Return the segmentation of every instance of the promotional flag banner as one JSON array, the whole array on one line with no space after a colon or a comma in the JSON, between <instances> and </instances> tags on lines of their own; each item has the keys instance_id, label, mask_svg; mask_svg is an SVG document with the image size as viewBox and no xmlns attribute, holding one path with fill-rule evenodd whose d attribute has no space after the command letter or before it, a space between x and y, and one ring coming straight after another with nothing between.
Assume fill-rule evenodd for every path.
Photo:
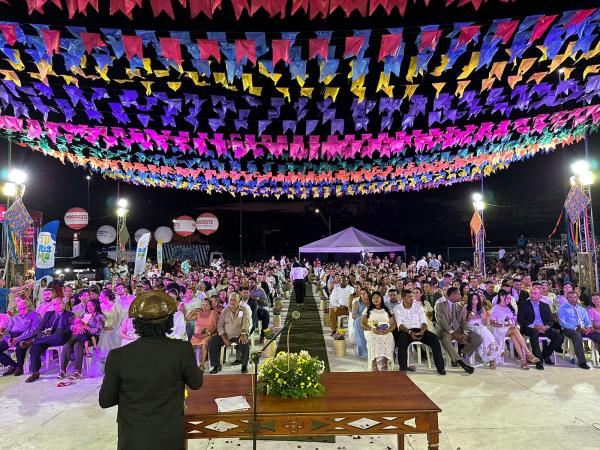
<instances>
[{"instance_id":1,"label":"promotional flag banner","mask_svg":"<svg viewBox=\"0 0 600 450\"><path fill-rule=\"evenodd\" d=\"M54 274L56 243L59 221L55 220L50 222L43 226L39 234L38 233L37 243L35 265L35 279L39 281L42 277Z\"/></svg>"}]
</instances>

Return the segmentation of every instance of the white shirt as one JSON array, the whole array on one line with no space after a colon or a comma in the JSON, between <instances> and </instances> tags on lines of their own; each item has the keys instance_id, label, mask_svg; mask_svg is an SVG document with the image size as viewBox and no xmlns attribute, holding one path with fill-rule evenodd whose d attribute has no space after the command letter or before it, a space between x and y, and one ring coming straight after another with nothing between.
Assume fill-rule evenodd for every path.
<instances>
[{"instance_id":1,"label":"white shirt","mask_svg":"<svg viewBox=\"0 0 600 450\"><path fill-rule=\"evenodd\" d=\"M329 302L331 307L337 307L348 306L349 296L354 293L354 288L348 284L344 289L339 285L335 286L330 295Z\"/></svg>"},{"instance_id":2,"label":"white shirt","mask_svg":"<svg viewBox=\"0 0 600 450\"><path fill-rule=\"evenodd\" d=\"M303 280L309 271L306 268L302 267L293 267L290 272L290 277L292 281L299 280Z\"/></svg>"},{"instance_id":3,"label":"white shirt","mask_svg":"<svg viewBox=\"0 0 600 450\"><path fill-rule=\"evenodd\" d=\"M419 302L414 301L410 309L405 308L402 302L399 302L397 306L393 310L393 312L398 328L402 325L409 329L420 328L422 324L427 322L424 310L422 306Z\"/></svg>"},{"instance_id":4,"label":"white shirt","mask_svg":"<svg viewBox=\"0 0 600 450\"><path fill-rule=\"evenodd\" d=\"M426 260L422 259L417 262L416 267L417 273L420 269L424 268L427 268L428 266L428 264Z\"/></svg>"},{"instance_id":5,"label":"white shirt","mask_svg":"<svg viewBox=\"0 0 600 450\"><path fill-rule=\"evenodd\" d=\"M185 320L183 313L178 310L174 315L174 325L172 333L167 335L169 337L173 339L178 339L182 340L187 341L186 327Z\"/></svg>"}]
</instances>

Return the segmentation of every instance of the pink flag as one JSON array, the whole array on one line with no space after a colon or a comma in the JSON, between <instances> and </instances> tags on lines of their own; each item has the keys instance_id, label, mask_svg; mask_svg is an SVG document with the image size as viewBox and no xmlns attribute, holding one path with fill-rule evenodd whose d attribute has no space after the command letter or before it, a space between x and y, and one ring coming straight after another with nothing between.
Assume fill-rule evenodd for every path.
<instances>
[{"instance_id":1,"label":"pink flag","mask_svg":"<svg viewBox=\"0 0 600 450\"><path fill-rule=\"evenodd\" d=\"M277 39L272 41L272 55L273 53L272 59L274 65L281 60L286 63L290 63L289 52L291 41L288 39Z\"/></svg>"},{"instance_id":2,"label":"pink flag","mask_svg":"<svg viewBox=\"0 0 600 450\"><path fill-rule=\"evenodd\" d=\"M425 49L429 48L434 51L440 39L441 34L441 30L431 30L429 31L425 31L421 33L421 43L419 49L419 53Z\"/></svg>"},{"instance_id":3,"label":"pink flag","mask_svg":"<svg viewBox=\"0 0 600 450\"><path fill-rule=\"evenodd\" d=\"M340 6L344 11L347 18L354 10L358 10L361 15L365 17L366 13L368 0L330 0L330 4L329 13L332 14Z\"/></svg>"},{"instance_id":4,"label":"pink flag","mask_svg":"<svg viewBox=\"0 0 600 450\"><path fill-rule=\"evenodd\" d=\"M480 29L480 25L472 25L470 26L466 26L461 28L460 35L456 47L469 43L473 38L475 36L476 36Z\"/></svg>"},{"instance_id":5,"label":"pink flag","mask_svg":"<svg viewBox=\"0 0 600 450\"><path fill-rule=\"evenodd\" d=\"M128 60L130 60L135 56L137 56L143 59L142 41L141 37L137 36L123 36L122 38Z\"/></svg>"},{"instance_id":6,"label":"pink flag","mask_svg":"<svg viewBox=\"0 0 600 450\"><path fill-rule=\"evenodd\" d=\"M217 62L221 62L221 57L219 44L217 40L202 39L198 39L198 44L200 52L200 58L204 60L208 60L208 58L212 56Z\"/></svg>"},{"instance_id":7,"label":"pink flag","mask_svg":"<svg viewBox=\"0 0 600 450\"><path fill-rule=\"evenodd\" d=\"M15 26L13 25L0 25L0 30L3 34L5 40L7 44L12 46L16 41L16 37Z\"/></svg>"},{"instance_id":8,"label":"pink flag","mask_svg":"<svg viewBox=\"0 0 600 450\"><path fill-rule=\"evenodd\" d=\"M344 57L349 56L358 55L361 49L364 42L365 38L364 36L350 36L346 37L346 41L345 50L343 55Z\"/></svg>"},{"instance_id":9,"label":"pink flag","mask_svg":"<svg viewBox=\"0 0 600 450\"><path fill-rule=\"evenodd\" d=\"M583 10L577 11L575 15L573 17L565 26L567 28L580 24L581 22L591 15L596 12L596 9L586 9L588 10Z\"/></svg>"},{"instance_id":10,"label":"pink flag","mask_svg":"<svg viewBox=\"0 0 600 450\"><path fill-rule=\"evenodd\" d=\"M500 37L505 45L510 40L517 29L519 23L518 19L513 21L503 22L498 24L495 36L493 37Z\"/></svg>"},{"instance_id":11,"label":"pink flag","mask_svg":"<svg viewBox=\"0 0 600 450\"><path fill-rule=\"evenodd\" d=\"M256 65L256 41L248 39L239 39L235 41L236 63L240 63L245 56L250 61Z\"/></svg>"},{"instance_id":12,"label":"pink flag","mask_svg":"<svg viewBox=\"0 0 600 450\"><path fill-rule=\"evenodd\" d=\"M239 20L241 15L244 10L248 11L250 9L248 4L248 0L231 0L235 15L237 20Z\"/></svg>"},{"instance_id":13,"label":"pink flag","mask_svg":"<svg viewBox=\"0 0 600 450\"><path fill-rule=\"evenodd\" d=\"M189 0L190 8L190 14L192 19L194 18L201 12L206 15L210 19L212 19L212 16L216 10L221 8L221 0Z\"/></svg>"},{"instance_id":14,"label":"pink flag","mask_svg":"<svg viewBox=\"0 0 600 450\"><path fill-rule=\"evenodd\" d=\"M329 0L309 0L310 9L310 13L309 18L312 20L318 15L320 14L322 18L326 18L327 16L329 4Z\"/></svg>"},{"instance_id":15,"label":"pink flag","mask_svg":"<svg viewBox=\"0 0 600 450\"><path fill-rule=\"evenodd\" d=\"M173 38L168 38L160 38L160 44L162 56L168 59L175 61L177 65L181 65L182 60L181 53L181 45L179 39Z\"/></svg>"},{"instance_id":16,"label":"pink flag","mask_svg":"<svg viewBox=\"0 0 600 450\"><path fill-rule=\"evenodd\" d=\"M292 0L292 5L291 14L295 14L301 7L305 13L308 12L308 0Z\"/></svg>"},{"instance_id":17,"label":"pink flag","mask_svg":"<svg viewBox=\"0 0 600 450\"><path fill-rule=\"evenodd\" d=\"M106 45L102 40L98 33L87 33L81 32L80 37L88 54L96 47L100 47Z\"/></svg>"},{"instance_id":18,"label":"pink flag","mask_svg":"<svg viewBox=\"0 0 600 450\"><path fill-rule=\"evenodd\" d=\"M328 57L328 43L329 43L328 39L322 38L318 38L314 39L309 39L309 59L312 59L319 55L326 60Z\"/></svg>"},{"instance_id":19,"label":"pink flag","mask_svg":"<svg viewBox=\"0 0 600 450\"><path fill-rule=\"evenodd\" d=\"M175 19L173 8L170 0L150 0L151 5L154 17L157 17L160 13L164 11L171 19Z\"/></svg>"},{"instance_id":20,"label":"pink flag","mask_svg":"<svg viewBox=\"0 0 600 450\"><path fill-rule=\"evenodd\" d=\"M552 16L544 16L539 18L535 26L529 41L530 44L543 35L547 29L558 16L554 15Z\"/></svg>"},{"instance_id":21,"label":"pink flag","mask_svg":"<svg viewBox=\"0 0 600 450\"><path fill-rule=\"evenodd\" d=\"M55 53L59 53L60 34L60 30L41 30L43 39L46 46L46 50L49 56Z\"/></svg>"},{"instance_id":22,"label":"pink flag","mask_svg":"<svg viewBox=\"0 0 600 450\"><path fill-rule=\"evenodd\" d=\"M388 34L382 36L381 44L380 49L378 61L382 61L386 56L395 56L400 46L402 39L402 34Z\"/></svg>"}]
</instances>

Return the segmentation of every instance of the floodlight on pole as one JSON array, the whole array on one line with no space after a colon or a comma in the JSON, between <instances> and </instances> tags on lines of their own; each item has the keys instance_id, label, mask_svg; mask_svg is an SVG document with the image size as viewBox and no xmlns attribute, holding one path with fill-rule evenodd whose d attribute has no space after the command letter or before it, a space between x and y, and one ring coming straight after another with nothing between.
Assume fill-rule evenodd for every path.
<instances>
[{"instance_id":1,"label":"floodlight on pole","mask_svg":"<svg viewBox=\"0 0 600 450\"><path fill-rule=\"evenodd\" d=\"M91 180L91 176L87 175L86 178L87 181L90 181Z\"/></svg>"},{"instance_id":2,"label":"floodlight on pole","mask_svg":"<svg viewBox=\"0 0 600 450\"><path fill-rule=\"evenodd\" d=\"M127 199L122 198L118 200L117 205L120 208L125 209L128 207L128 203Z\"/></svg>"},{"instance_id":3,"label":"floodlight on pole","mask_svg":"<svg viewBox=\"0 0 600 450\"><path fill-rule=\"evenodd\" d=\"M475 193L472 195L473 205L475 209L475 210L480 212L484 210L485 208L485 203L483 199L483 195L480 193Z\"/></svg>"},{"instance_id":4,"label":"floodlight on pole","mask_svg":"<svg viewBox=\"0 0 600 450\"><path fill-rule=\"evenodd\" d=\"M11 182L6 182L3 187L3 194L7 197L15 197L17 193L17 186L15 183Z\"/></svg>"},{"instance_id":5,"label":"floodlight on pole","mask_svg":"<svg viewBox=\"0 0 600 450\"><path fill-rule=\"evenodd\" d=\"M14 169L9 172L9 181L13 183L18 185L22 185L26 183L27 177L27 173L19 169Z\"/></svg>"}]
</instances>

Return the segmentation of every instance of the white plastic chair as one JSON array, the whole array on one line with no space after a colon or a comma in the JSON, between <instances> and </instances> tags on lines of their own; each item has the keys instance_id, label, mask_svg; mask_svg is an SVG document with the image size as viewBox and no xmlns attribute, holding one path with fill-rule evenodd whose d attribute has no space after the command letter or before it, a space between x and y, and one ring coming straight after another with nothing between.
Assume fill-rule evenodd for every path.
<instances>
[{"instance_id":1,"label":"white plastic chair","mask_svg":"<svg viewBox=\"0 0 600 450\"><path fill-rule=\"evenodd\" d=\"M422 360L422 355L421 353L424 348L426 353L428 369L432 367L431 360L431 351L430 347L423 343L419 341L414 341L409 344L407 351L407 365L410 365L410 357L411 351L416 352L417 362L420 365Z\"/></svg>"},{"instance_id":2,"label":"white plastic chair","mask_svg":"<svg viewBox=\"0 0 600 450\"><path fill-rule=\"evenodd\" d=\"M48 371L51 360L51 354L55 352L57 359L59 363L60 364L62 353L62 346L51 346L53 347L48 347L45 354L45 367Z\"/></svg>"}]
</instances>

